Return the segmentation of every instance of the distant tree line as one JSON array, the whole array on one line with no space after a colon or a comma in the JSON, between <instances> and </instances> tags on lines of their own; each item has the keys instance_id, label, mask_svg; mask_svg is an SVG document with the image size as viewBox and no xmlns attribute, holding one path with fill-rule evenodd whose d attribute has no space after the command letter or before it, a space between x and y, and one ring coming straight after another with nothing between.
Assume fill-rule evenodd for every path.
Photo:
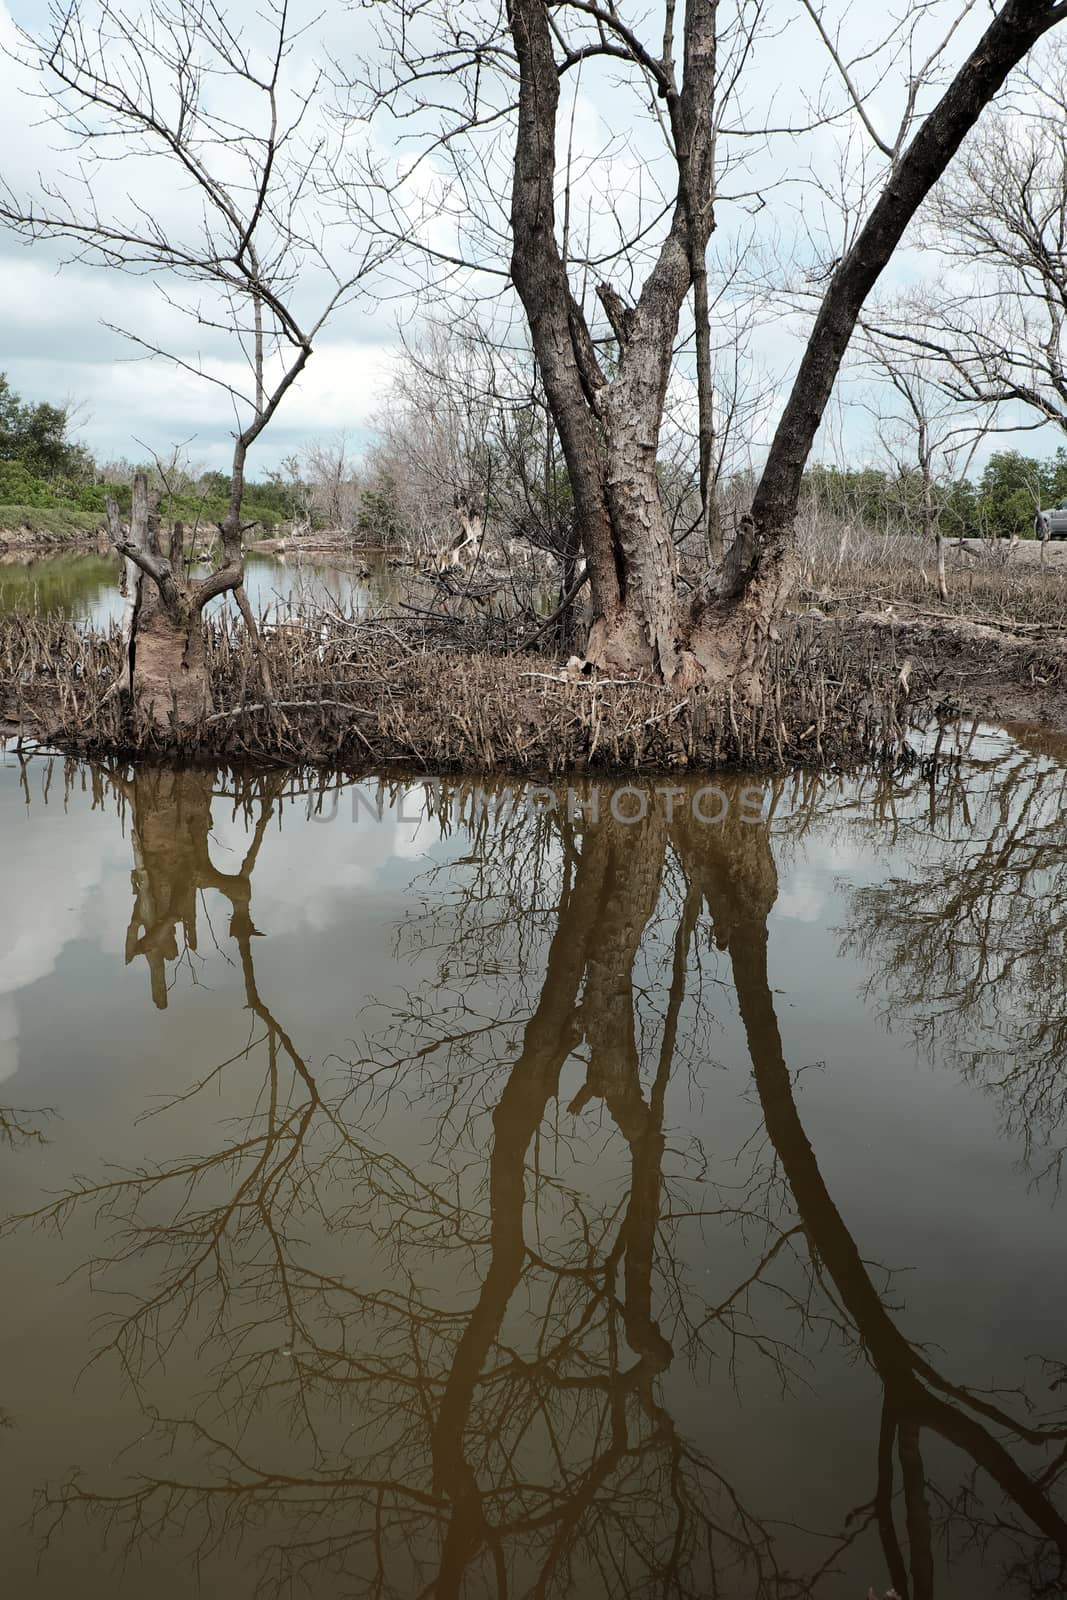
<instances>
[{"instance_id":1,"label":"distant tree line","mask_svg":"<svg viewBox=\"0 0 1067 1600\"><path fill-rule=\"evenodd\" d=\"M5 375L0 372L0 501L46 505L55 502L42 497L58 493L72 498L93 480L95 469L89 452L69 439L69 409L44 402L27 404L16 394Z\"/></svg>"},{"instance_id":2,"label":"distant tree line","mask_svg":"<svg viewBox=\"0 0 1067 1600\"><path fill-rule=\"evenodd\" d=\"M73 526L84 514L104 516L106 498L115 499L124 513L129 514L133 474L145 470L164 490L163 510L167 518L210 529L224 517L230 494L230 475L226 472L189 470L178 463L144 465L130 462L97 463L89 451L71 438L71 406L24 401L12 388L6 376L0 372L0 526L15 526L25 519L26 512L70 513ZM300 513L295 488L277 476L267 483L248 483L245 498L246 517L269 530Z\"/></svg>"},{"instance_id":3,"label":"distant tree line","mask_svg":"<svg viewBox=\"0 0 1067 1600\"><path fill-rule=\"evenodd\" d=\"M0 178L0 225L31 246L47 240L86 267L152 278L197 335L163 345L152 322L119 329L143 358L166 361L225 397L234 432L227 504L207 474L140 475L128 524L110 507L110 534L151 602L130 614L141 637L129 666L159 691L131 695L162 724L197 721L208 701L198 620L209 601L230 592L255 633L243 586L243 539L287 512L382 537L406 525L453 519L448 557L494 533L550 552L581 606L584 665L679 688L730 683L757 701L780 619L799 581L812 493L838 493L811 463L841 372L874 361L882 376L868 407L888 452L893 434L905 453L884 475L877 520L935 546L943 599L945 533L1025 534L1044 495L1042 477L977 484L966 434L983 441L1011 405L1037 423L1067 424L1062 347L1066 0L912 0L865 27L833 0L807 0L779 25L775 7L664 3L658 14L589 0L514 0L506 7L457 6L454 0L380 0L359 50L338 61L327 32L293 50L310 28L276 0L235 24L226 8L190 0L63 0L17 31L13 56L78 167L22 186ZM435 310L449 329L489 308L497 362L517 369L487 386L493 429L480 440L459 389L431 398L434 427L350 471L343 453L324 477L282 472L267 487L246 482L249 455L302 375L335 312L389 302ZM59 495L83 518L100 503L107 476L13 454L7 496ZM218 529L219 565L195 580L154 549L158 487L164 515ZM951 265L922 289L930 304L879 301L878 286L912 230ZM791 319L801 347L788 375L765 373L752 341L770 320ZM777 82L782 51L816 43L823 63L787 112ZM156 201L165 173L196 198L162 223ZM592 145L574 124L580 83L603 119ZM759 151L758 191L790 196L756 222L754 151ZM93 181L122 154L131 156L123 186ZM794 195L802 191L823 221L797 229ZM226 342L223 365L200 351L205 326ZM537 378L524 397L512 380L526 364ZM913 464L922 476L919 516L912 518ZM443 478L439 442L457 444Z\"/></svg>"},{"instance_id":4,"label":"distant tree line","mask_svg":"<svg viewBox=\"0 0 1067 1600\"><path fill-rule=\"evenodd\" d=\"M377 440L356 464L346 438L313 443L245 490L246 517L269 533L283 523L341 530L360 542L438 544L454 523L457 492L483 504L493 535L538 547L565 566L576 558L579 545L574 502L563 458L540 386L524 373L509 393L501 392L500 373L474 376L469 347L463 381L456 380L463 341L451 341L447 350L409 351L377 429ZM85 446L72 440L70 405L24 401L0 373L0 526L26 510L102 515L109 495L128 514L133 474L142 469L163 488L165 516L209 529L224 516L230 489L229 473L171 463L96 462ZM1067 502L1067 448L1041 459L1012 449L993 453L978 476L949 478L937 485L942 531L947 538L1033 537L1035 511ZM921 522L922 473L899 463L856 467L816 464L805 471L803 495L818 513L891 534L916 533ZM662 489L678 539L684 534L699 498L682 465L661 465ZM724 505L733 498L729 478L719 484Z\"/></svg>"},{"instance_id":5,"label":"distant tree line","mask_svg":"<svg viewBox=\"0 0 1067 1600\"><path fill-rule=\"evenodd\" d=\"M948 538L1033 537L1036 510L1061 505L1067 498L1067 448L1059 447L1053 456L1041 460L1011 449L992 454L978 478L961 477L937 485L943 534ZM916 469L890 469L874 466L856 469L817 464L805 473L805 488L820 509L838 517L851 517L869 527L891 532L907 533L917 531L923 491L922 474Z\"/></svg>"}]
</instances>

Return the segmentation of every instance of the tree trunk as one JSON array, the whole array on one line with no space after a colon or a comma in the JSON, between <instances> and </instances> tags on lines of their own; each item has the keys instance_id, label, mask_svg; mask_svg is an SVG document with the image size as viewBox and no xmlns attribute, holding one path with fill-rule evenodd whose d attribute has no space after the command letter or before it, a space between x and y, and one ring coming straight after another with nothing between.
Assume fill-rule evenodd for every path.
<instances>
[{"instance_id":1,"label":"tree trunk","mask_svg":"<svg viewBox=\"0 0 1067 1600\"><path fill-rule=\"evenodd\" d=\"M135 474L129 534L124 533L117 504L110 498L105 504L113 544L123 558L125 603L122 630L128 670L125 685L133 712L164 738L178 738L196 729L210 709L210 683L202 611L213 598L233 592L257 661L264 696L273 700L273 685L255 619L243 589L244 562L240 516L245 446L244 436L237 440L229 510L219 529L222 540L222 565L197 582L189 581L184 560L182 523L174 523L165 555L160 540L159 494L150 495L146 475Z\"/></svg>"},{"instance_id":2,"label":"tree trunk","mask_svg":"<svg viewBox=\"0 0 1067 1600\"><path fill-rule=\"evenodd\" d=\"M129 538L124 535L116 502L107 500L107 514L113 542L123 558L125 602L122 629L128 672L125 686L135 713L163 736L177 736L197 726L209 710L210 695L207 659L201 617L203 585L188 585L183 564L181 523L172 528L167 557L163 553L160 536L159 495L150 495L146 476L139 472L134 479Z\"/></svg>"},{"instance_id":3,"label":"tree trunk","mask_svg":"<svg viewBox=\"0 0 1067 1600\"><path fill-rule=\"evenodd\" d=\"M197 727L209 710L210 693L204 632L199 610L192 608L179 615L172 614L146 584L131 646L137 712L159 731L180 733Z\"/></svg>"},{"instance_id":4,"label":"tree trunk","mask_svg":"<svg viewBox=\"0 0 1067 1600\"><path fill-rule=\"evenodd\" d=\"M939 524L935 533L937 562L937 578L939 599L946 604L949 598L948 592L945 559L945 541Z\"/></svg>"}]
</instances>

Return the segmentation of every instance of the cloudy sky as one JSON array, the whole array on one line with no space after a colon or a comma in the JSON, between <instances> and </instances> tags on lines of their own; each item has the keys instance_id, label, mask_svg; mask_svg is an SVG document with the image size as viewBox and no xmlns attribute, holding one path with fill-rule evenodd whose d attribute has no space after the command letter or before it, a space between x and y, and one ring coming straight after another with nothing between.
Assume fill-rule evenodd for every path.
<instances>
[{"instance_id":1,"label":"cloudy sky","mask_svg":"<svg viewBox=\"0 0 1067 1600\"><path fill-rule=\"evenodd\" d=\"M234 348L173 310L157 282L86 264L63 264L62 246L39 242L29 246L0 228L0 366L23 397L79 402L81 436L100 459L143 458L149 449L164 454L186 440L192 462L224 467L233 412L221 390L165 362L134 359L131 347L106 325L117 324L195 364L202 358L219 377L238 377ZM744 163L726 174L722 188L738 198L721 206L715 247L724 271L741 251L755 270L785 277L806 260L831 259L841 226L836 204L810 181L810 173L851 194L870 150L853 117L840 117L831 127L770 146L739 140L725 148ZM320 335L312 362L255 453L253 475L305 444L346 430L355 445L365 442L388 389L402 329L410 335L420 316L408 279L391 270L380 296L357 295ZM575 153L572 209L595 247L610 241L613 215L631 224L657 208L655 153L663 148L654 124L620 95L617 73L603 64L568 75L561 115L561 133ZM72 171L77 159L43 102L27 95L34 79L11 56L18 26L42 29L47 0L0 0L0 140L5 151L0 175L17 195L33 195L44 176ZM815 106L844 105L815 28L799 3L770 8L771 23L748 73L737 117L803 122ZM92 181L100 209L127 216L131 204L143 204L180 236L197 224L180 180L136 159L112 163ZM374 62L375 45L367 9L326 0L324 17L297 46L289 70L295 92L310 85L317 61ZM784 381L796 360L801 324L778 315L754 332L745 358L753 381L771 396L752 431L754 459L769 436ZM432 166L407 182L402 198L422 207L436 244L492 256L491 241L445 207L433 218L436 188ZM858 69L871 93L869 113L884 135L892 132L903 94L900 70L877 54ZM482 171L482 198L489 222L503 218L510 147L505 138ZM403 124L383 122L348 135L354 150L369 149L389 171ZM837 413L826 431L823 451L832 451L843 435L850 451L867 449L870 428L862 413ZM255 33L258 0L227 0L226 16ZM904 287L928 269L914 250L895 264L893 284ZM958 0L940 0L927 10L927 41L959 10ZM981 6L966 19L951 53L952 66L984 22ZM322 282L309 272L300 285L302 316L313 316ZM359 237L339 227L329 236L341 271ZM311 19L322 9L310 0L295 0L294 15ZM847 14L846 0L832 0L827 12ZM438 297L435 314L452 314Z\"/></svg>"},{"instance_id":2,"label":"cloudy sky","mask_svg":"<svg viewBox=\"0 0 1067 1600\"><path fill-rule=\"evenodd\" d=\"M26 243L0 228L0 366L20 394L31 399L72 399L82 406L79 432L99 458L145 458L141 444L164 454L176 443L191 439L190 457L207 465L226 466L232 411L224 393L172 365L137 358L134 348L106 325L125 327L193 363L202 355L223 375L240 375L231 351L168 306L161 284L97 266L66 262L70 249L53 242ZM344 428L359 440L380 405L397 342L398 313L410 319L411 305L394 299L378 303L365 298L339 312L317 344L311 368L285 402L259 452L255 466L272 465L311 438L324 438ZM5 151L0 174L16 194L33 196L40 178L75 169L68 143L41 102L30 97L34 80L6 53L0 57L0 141ZM93 187L102 207L128 216L130 198L187 226L196 219L175 200L181 183L171 174L161 190L159 169L140 170L126 161L96 175ZM47 0L0 0L0 40L8 51L16 44L16 25L41 29ZM293 82L306 83L316 56L339 48L352 19L337 15L333 36L321 29L297 52ZM256 0L234 0L226 9L236 19L254 20ZM298 0L296 9L314 15L312 7ZM313 310L311 296L299 310Z\"/></svg>"}]
</instances>

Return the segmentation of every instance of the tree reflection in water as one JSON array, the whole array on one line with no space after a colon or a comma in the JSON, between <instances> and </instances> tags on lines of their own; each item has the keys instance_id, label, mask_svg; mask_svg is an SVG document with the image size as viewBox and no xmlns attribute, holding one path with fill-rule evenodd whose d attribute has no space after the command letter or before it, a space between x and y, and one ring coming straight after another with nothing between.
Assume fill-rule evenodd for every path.
<instances>
[{"instance_id":1,"label":"tree reflection in water","mask_svg":"<svg viewBox=\"0 0 1067 1600\"><path fill-rule=\"evenodd\" d=\"M50 1114L44 1110L28 1111L12 1107L0 1106L0 1150L14 1150L30 1146L43 1144L45 1140L45 1128ZM0 1405L0 1429L6 1430L15 1426L14 1420L4 1407Z\"/></svg>"},{"instance_id":2,"label":"tree reflection in water","mask_svg":"<svg viewBox=\"0 0 1067 1600\"><path fill-rule=\"evenodd\" d=\"M108 1243L101 1260L151 1268L152 1283L108 1329L107 1344L142 1397L148 1424L125 1482L100 1484L77 1475L40 1493L39 1522L46 1544L80 1511L122 1545L191 1537L205 1560L245 1538L263 1561L254 1591L399 1595L621 1595L787 1597L831 1592L842 1567L908 1600L946 1593L944 1549L977 1541L1007 1593L1059 1593L1067 1554L1067 1528L1056 1500L1067 1457L1065 1423L957 1384L901 1331L826 1184L801 1119L768 977L768 918L778 893L770 827L730 817L714 828L656 806L642 822L571 825L563 814L491 822L463 788L438 793L436 822L469 835L467 855L427 885L425 906L404 937L437 967L436 981L374 1021L359 1059L314 1071L256 985L251 875L282 788L275 778L246 779L232 795L247 815L251 844L236 873L218 873L209 852L213 782L204 774L149 771L111 783L132 815L135 909L126 953L147 963L156 1004L195 929L196 895L208 888L226 896L253 1033L245 1049L181 1093L183 1102L239 1072L249 1115L202 1156L80 1184L25 1221L62 1223L76 1207L91 1208ZM677 1415L679 1393L695 1397L711 1363L763 1362L784 1387L832 1336L863 1361L881 1393L881 1421L871 1420L868 1498L830 1527L798 1529L730 1468L730 1440L713 1415ZM729 1187L711 1182L711 1154L667 1124L671 1080L710 1090L712 1030L735 994L764 1126L737 1157ZM188 1414L160 1415L152 1400L158 1370L185 1349L213 1372L209 1391ZM709 1293L690 1263L705 1248L693 1229L709 1230L723 1261L744 1260L727 1293ZM422 1151L404 1154L417 1124Z\"/></svg>"},{"instance_id":3,"label":"tree reflection in water","mask_svg":"<svg viewBox=\"0 0 1067 1600\"><path fill-rule=\"evenodd\" d=\"M912 854L912 872L856 894L845 945L861 954L873 974L872 992L881 992L886 1019L903 1018L921 1045L948 1060L1000 1100L1008 1134L1021 1138L1035 1170L1058 1178L1065 1153L1058 1131L1067 1116L1067 865L1063 825L1067 807L1067 765L1048 756L1039 737L1018 737L1011 752L971 764L970 784L959 782L954 823L939 840L925 839Z\"/></svg>"}]
</instances>

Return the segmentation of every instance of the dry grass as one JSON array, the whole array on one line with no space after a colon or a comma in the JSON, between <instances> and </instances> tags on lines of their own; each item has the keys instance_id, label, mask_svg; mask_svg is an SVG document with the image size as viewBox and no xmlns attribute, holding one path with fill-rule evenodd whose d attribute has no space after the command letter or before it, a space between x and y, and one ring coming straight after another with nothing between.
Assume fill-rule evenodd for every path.
<instances>
[{"instance_id":1,"label":"dry grass","mask_svg":"<svg viewBox=\"0 0 1067 1600\"><path fill-rule=\"evenodd\" d=\"M878 531L824 517L800 529L799 546L802 597L831 612L880 605L929 609L979 622L989 621L1062 627L1067 613L1067 542L1048 545L1042 565L1040 546L1029 540L1012 545L1007 540L959 548L949 544L946 561L949 601L943 606L937 596L936 552L919 539Z\"/></svg>"},{"instance_id":2,"label":"dry grass","mask_svg":"<svg viewBox=\"0 0 1067 1600\"><path fill-rule=\"evenodd\" d=\"M209 758L380 767L392 762L429 771L555 773L593 768L625 771L847 763L871 758L907 759L909 734L933 715L945 721L962 711L1067 726L1067 683L1061 632L1067 609L1067 567L1053 550L1045 569L1027 552L998 547L976 559L950 556L950 603L937 602L932 554L916 541L822 521L801 529L798 614L783 624L763 703L755 709L727 691L698 690L683 697L645 682L563 678L558 665L559 640L529 624L538 618L529 595L512 587L474 597L465 578L409 586L390 614L361 618L303 611L280 623L264 642L276 693L265 705L254 651L237 619L222 615L208 625L212 710L190 735L166 738L136 722L116 686L123 669L119 635L93 636L60 617L0 616L0 721L77 752L166 753ZM533 637L542 655L516 648ZM963 628L958 618L994 627Z\"/></svg>"},{"instance_id":3,"label":"dry grass","mask_svg":"<svg viewBox=\"0 0 1067 1600\"><path fill-rule=\"evenodd\" d=\"M472 653L435 648L414 628L318 618L308 627L278 630L265 643L275 687L274 704L264 705L254 654L244 632L225 619L211 625L208 642L214 709L190 735L165 739L132 719L115 687L123 665L119 635L93 636L58 618L0 617L0 719L69 750L85 753L164 753L215 759L376 767L395 762L427 771L508 772L548 775L586 769L669 772L685 768L758 767L854 761L874 756L908 760L910 703L900 685L896 643L879 634L860 646L838 632L803 621L785 633L771 664L770 687L761 706L751 707L730 691L697 690L683 697L639 680L565 679L551 663L535 656Z\"/></svg>"}]
</instances>

